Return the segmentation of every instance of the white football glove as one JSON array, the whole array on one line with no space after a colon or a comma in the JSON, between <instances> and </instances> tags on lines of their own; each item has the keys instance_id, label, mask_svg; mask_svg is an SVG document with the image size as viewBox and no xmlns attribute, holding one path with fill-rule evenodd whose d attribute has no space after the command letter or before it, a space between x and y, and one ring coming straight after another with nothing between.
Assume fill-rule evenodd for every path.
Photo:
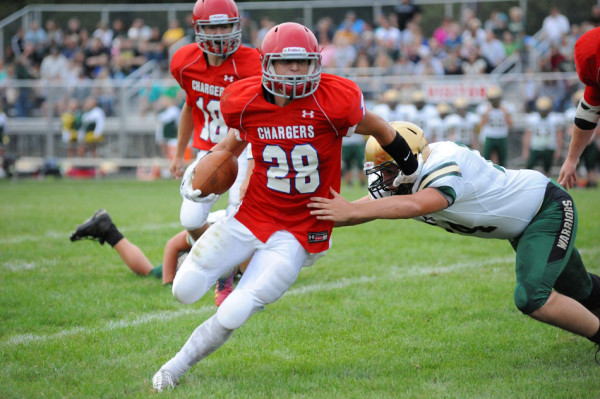
<instances>
[{"instance_id":1,"label":"white football glove","mask_svg":"<svg viewBox=\"0 0 600 399\"><path fill-rule=\"evenodd\" d=\"M201 198L202 192L198 189L194 189L192 186L192 182L194 174L194 170L198 160L189 165L184 173L182 178L182 182L180 188L180 193L182 197L191 201L201 203L215 202L220 196L216 194L212 193L205 196Z\"/></svg>"},{"instance_id":2,"label":"white football glove","mask_svg":"<svg viewBox=\"0 0 600 399\"><path fill-rule=\"evenodd\" d=\"M417 179L422 170L423 165L423 161L422 154L419 153L417 157L418 165L416 170L410 175L404 175L401 170L398 175L395 179L393 183L393 187L398 187L402 184L410 184L414 183Z\"/></svg>"}]
</instances>

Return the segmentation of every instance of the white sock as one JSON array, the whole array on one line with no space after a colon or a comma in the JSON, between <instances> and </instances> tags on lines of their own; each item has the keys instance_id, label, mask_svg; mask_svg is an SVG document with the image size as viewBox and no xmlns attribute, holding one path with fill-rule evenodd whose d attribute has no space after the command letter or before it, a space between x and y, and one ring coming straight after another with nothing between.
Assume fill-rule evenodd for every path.
<instances>
[{"instance_id":1,"label":"white sock","mask_svg":"<svg viewBox=\"0 0 600 399\"><path fill-rule=\"evenodd\" d=\"M213 352L226 342L231 335L233 331L224 327L219 323L215 314L196 328L190 337L178 353L160 368L165 369L171 372L177 380L194 365Z\"/></svg>"}]
</instances>

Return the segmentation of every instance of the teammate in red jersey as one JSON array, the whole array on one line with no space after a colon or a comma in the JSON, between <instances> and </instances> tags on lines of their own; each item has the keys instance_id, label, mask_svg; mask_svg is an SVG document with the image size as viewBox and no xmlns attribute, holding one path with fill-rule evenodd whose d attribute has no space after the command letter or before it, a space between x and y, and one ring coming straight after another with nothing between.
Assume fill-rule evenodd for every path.
<instances>
[{"instance_id":1,"label":"teammate in red jersey","mask_svg":"<svg viewBox=\"0 0 600 399\"><path fill-rule=\"evenodd\" d=\"M232 83L244 78L261 74L260 55L257 50L241 46L241 26L239 12L233 0L198 0L193 9L193 17L196 36L196 43L185 45L174 54L170 67L173 76L186 93L186 100L181 112L176 153L169 170L176 179L183 176L184 153L191 137L193 140L193 147L198 150L197 159L202 157L227 135L228 128L222 116L220 105L220 98L225 88ZM192 202L184 197L180 214L181 223L188 231L193 241L197 239L207 227L206 220L212 206L219 197L211 196L202 203ZM245 176L246 156L240 157L239 178L229 192L229 213L239 204L239 187Z\"/></svg>"},{"instance_id":2,"label":"teammate in red jersey","mask_svg":"<svg viewBox=\"0 0 600 399\"><path fill-rule=\"evenodd\" d=\"M198 0L193 9L193 16L196 42L182 47L174 55L170 65L172 74L186 94L186 100L181 112L176 152L170 166L170 171L176 179L183 176L184 153L192 137L193 147L198 150L196 161L202 157L227 135L228 128L222 116L220 105L220 98L226 86L245 77L261 75L260 55L257 50L241 46L241 24L238 10L234 0ZM207 218L218 197L213 195L203 199L202 203L191 201L184 196L180 212L181 225L188 231L188 239L191 244L208 228ZM240 187L246 175L247 159L245 154L239 158L238 177L229 191L229 202L227 213L233 212L240 202ZM233 275L220 279L215 289L215 300L218 306L232 289ZM195 163L187 167L193 170Z\"/></svg>"},{"instance_id":3,"label":"teammate in red jersey","mask_svg":"<svg viewBox=\"0 0 600 399\"><path fill-rule=\"evenodd\" d=\"M250 142L255 166L243 201L237 212L212 225L195 244L174 280L173 294L182 303L190 304L200 299L221 275L226 275L241 261L251 256L250 263L237 286L221 305L216 313L197 328L177 355L163 365L153 377L153 388L160 390L174 386L188 369L218 348L256 312L281 297L295 281L302 267L311 265L329 249L333 223L312 217L307 206L313 196L330 196L330 188L339 189L341 182L341 154L342 138L355 133L372 135L396 161L405 174L404 179L414 179L420 166L405 140L384 120L365 109L361 91L355 83L345 78L321 73L321 56L316 38L306 27L295 23L284 23L274 27L265 35L261 50L263 76L246 79L231 85L224 91L221 101L223 116L231 131L214 149L231 151L239 155ZM191 187L189 176L184 176L181 189L188 198L198 198L203 193Z\"/></svg>"},{"instance_id":4,"label":"teammate in red jersey","mask_svg":"<svg viewBox=\"0 0 600 399\"><path fill-rule=\"evenodd\" d=\"M574 59L579 78L585 86L584 96L579 103L574 121L574 127L568 154L560 171L558 181L564 188L569 189L575 185L577 181L576 173L579 160L584 150L588 146L600 119L600 27L592 29L580 36L575 45L574 52Z\"/></svg>"}]
</instances>

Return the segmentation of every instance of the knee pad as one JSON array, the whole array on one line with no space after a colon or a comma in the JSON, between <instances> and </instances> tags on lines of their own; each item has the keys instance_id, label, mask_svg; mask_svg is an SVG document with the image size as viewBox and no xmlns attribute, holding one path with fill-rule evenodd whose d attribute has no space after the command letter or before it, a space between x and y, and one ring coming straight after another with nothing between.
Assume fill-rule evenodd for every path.
<instances>
[{"instance_id":1,"label":"knee pad","mask_svg":"<svg viewBox=\"0 0 600 399\"><path fill-rule=\"evenodd\" d=\"M247 291L243 289L234 289L233 291L224 301L219 307L216 314L219 322L224 328L232 330L239 328L255 313L262 308L262 304L257 303L254 297Z\"/></svg>"},{"instance_id":2,"label":"knee pad","mask_svg":"<svg viewBox=\"0 0 600 399\"><path fill-rule=\"evenodd\" d=\"M550 295L551 291L547 292L528 290L521 284L517 284L514 293L514 302L517 308L524 314L529 315L535 311L543 306L547 301Z\"/></svg>"},{"instance_id":3,"label":"knee pad","mask_svg":"<svg viewBox=\"0 0 600 399\"><path fill-rule=\"evenodd\" d=\"M174 297L180 302L184 304L190 304L199 300L208 290L208 278L200 271L193 268L186 268L182 267L177 273L173 282L172 291Z\"/></svg>"}]
</instances>

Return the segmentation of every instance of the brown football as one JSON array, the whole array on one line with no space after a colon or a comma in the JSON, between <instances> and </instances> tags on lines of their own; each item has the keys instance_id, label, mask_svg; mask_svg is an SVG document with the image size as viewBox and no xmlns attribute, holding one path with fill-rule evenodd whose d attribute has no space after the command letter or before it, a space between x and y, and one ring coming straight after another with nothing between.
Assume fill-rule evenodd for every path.
<instances>
[{"instance_id":1,"label":"brown football","mask_svg":"<svg viewBox=\"0 0 600 399\"><path fill-rule=\"evenodd\" d=\"M233 184L237 176L238 168L238 161L233 153L226 151L214 151L201 158L195 167L191 185L195 189L200 189L202 193L201 198L212 193L221 195L226 192Z\"/></svg>"}]
</instances>

